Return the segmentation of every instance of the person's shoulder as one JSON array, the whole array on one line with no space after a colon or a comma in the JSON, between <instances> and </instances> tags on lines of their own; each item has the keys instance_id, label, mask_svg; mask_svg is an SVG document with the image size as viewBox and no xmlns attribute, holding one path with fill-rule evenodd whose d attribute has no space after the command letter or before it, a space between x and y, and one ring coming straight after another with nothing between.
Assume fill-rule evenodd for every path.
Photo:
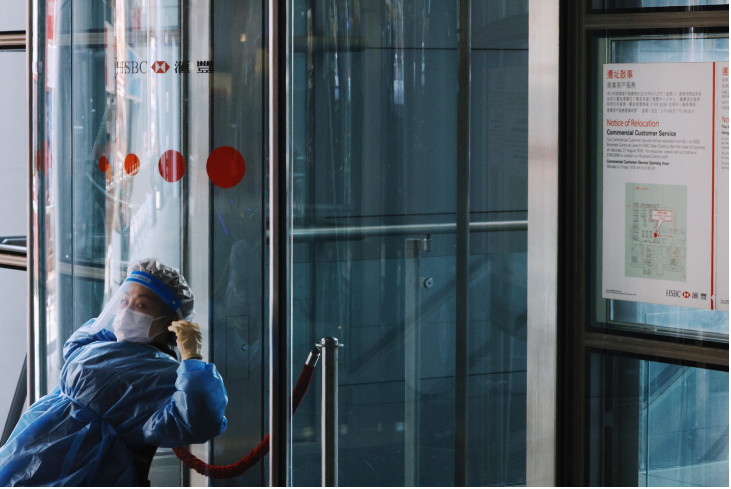
<instances>
[{"instance_id":1,"label":"person's shoulder","mask_svg":"<svg viewBox=\"0 0 731 489\"><path fill-rule=\"evenodd\" d=\"M131 343L116 347L116 351L109 357L110 363L117 372L119 376L127 382L134 383L147 382L143 379L153 379L156 385L174 384L177 377L177 371L179 363L168 355L151 346Z\"/></svg>"},{"instance_id":2,"label":"person's shoulder","mask_svg":"<svg viewBox=\"0 0 731 489\"><path fill-rule=\"evenodd\" d=\"M177 368L180 364L180 363L177 359L166 352L156 349L152 353L156 361L159 361L168 364L173 368Z\"/></svg>"},{"instance_id":3,"label":"person's shoulder","mask_svg":"<svg viewBox=\"0 0 731 489\"><path fill-rule=\"evenodd\" d=\"M167 352L162 350L151 344L143 344L123 341L117 343L125 346L121 347L130 354L146 361L164 364L168 364L176 368L179 364L178 360L172 356Z\"/></svg>"},{"instance_id":4,"label":"person's shoulder","mask_svg":"<svg viewBox=\"0 0 731 489\"><path fill-rule=\"evenodd\" d=\"M77 359L84 362L91 360L95 363L99 362L112 364L118 367L120 372L130 370L144 372L146 368L156 372L168 369L174 371L179 367L179 362L168 354L163 352L153 346L123 341L100 341L83 346L81 353Z\"/></svg>"}]
</instances>

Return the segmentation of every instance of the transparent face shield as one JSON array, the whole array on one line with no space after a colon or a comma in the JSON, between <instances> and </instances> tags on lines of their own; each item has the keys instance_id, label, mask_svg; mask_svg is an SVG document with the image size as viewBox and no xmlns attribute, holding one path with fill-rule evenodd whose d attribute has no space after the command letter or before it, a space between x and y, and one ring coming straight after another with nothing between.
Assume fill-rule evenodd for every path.
<instances>
[{"instance_id":1,"label":"transparent face shield","mask_svg":"<svg viewBox=\"0 0 731 489\"><path fill-rule=\"evenodd\" d=\"M116 336L118 341L129 341L139 343L150 343L157 336L165 331L174 314L179 313L180 302L170 290L161 282L151 275L140 271L136 271L131 273L102 311L91 329L92 334L105 329L111 332Z\"/></svg>"}]
</instances>

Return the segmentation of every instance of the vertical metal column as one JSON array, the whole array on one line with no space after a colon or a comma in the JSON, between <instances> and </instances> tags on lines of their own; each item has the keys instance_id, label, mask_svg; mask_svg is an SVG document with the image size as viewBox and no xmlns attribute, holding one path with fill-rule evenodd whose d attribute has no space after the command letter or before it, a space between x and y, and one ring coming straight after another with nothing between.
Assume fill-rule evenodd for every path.
<instances>
[{"instance_id":1,"label":"vertical metal column","mask_svg":"<svg viewBox=\"0 0 731 489\"><path fill-rule=\"evenodd\" d=\"M338 349L341 345L336 338L328 337L322 339L319 345L322 349L323 364L322 373L322 453L322 487L338 487Z\"/></svg>"},{"instance_id":2,"label":"vertical metal column","mask_svg":"<svg viewBox=\"0 0 731 489\"><path fill-rule=\"evenodd\" d=\"M29 375L28 406L47 393L47 353L46 352L47 339L48 309L47 308L48 262L47 261L46 193L48 167L46 162L48 156L44 142L46 141L47 121L46 87L47 62L46 60L47 31L44 26L47 18L47 2L28 3L28 12L33 12L34 25L39 27L32 34L32 53L30 54L33 69L29 75L32 114L31 114L31 136L33 147L31 148L30 160L35 161L35 185L31 182L29 194L34 200L31 202L31 223L27 240L27 260L33 259L33 270L28 268L28 276L31 282L28 375ZM31 163L31 180L33 180L33 163ZM32 235L33 243L28 241Z\"/></svg>"},{"instance_id":3,"label":"vertical metal column","mask_svg":"<svg viewBox=\"0 0 731 489\"><path fill-rule=\"evenodd\" d=\"M34 127L36 121L34 81L33 72L33 57L36 50L37 42L34 30L34 15L33 0L26 0L26 82L28 98L28 118L27 165L26 174L27 178L26 187L28 194L26 222L27 227L26 236L26 253L27 267L26 272L27 288L26 292L27 296L26 310L28 314L27 319L27 355L26 359L27 393L27 408L36 400L36 364L37 360L35 346L36 337L34 325L36 321L34 304L36 268L36 255L37 251L35 246L36 234L44 231L39 227L35 228L34 182Z\"/></svg>"},{"instance_id":4,"label":"vertical metal column","mask_svg":"<svg viewBox=\"0 0 731 489\"><path fill-rule=\"evenodd\" d=\"M180 179L181 230L179 243L180 249L180 266L185 277L190 277L189 243L188 245L190 214L189 210L190 192L190 177ZM185 76L180 76L178 81L180 89L178 102L180 107L180 151L186 161L190 161L189 126L190 117L189 96L189 78ZM180 29L179 60L190 60L190 37L189 6L190 0L179 0L179 23Z\"/></svg>"},{"instance_id":5,"label":"vertical metal column","mask_svg":"<svg viewBox=\"0 0 731 489\"><path fill-rule=\"evenodd\" d=\"M419 403L420 377L420 287L427 286L426 282L431 280L420 277L420 251L430 251L431 239L405 239L405 294L404 317L404 377L405 381L404 432L404 487L415 487L419 485L420 407Z\"/></svg>"},{"instance_id":6,"label":"vertical metal column","mask_svg":"<svg viewBox=\"0 0 731 489\"><path fill-rule=\"evenodd\" d=\"M469 241L470 211L470 143L471 37L471 0L459 0L458 27L458 63L457 120L457 218L456 251L456 328L455 341L456 345L455 370L455 461L454 486L467 486L468 436L468 329L469 325L468 308L469 265L470 247Z\"/></svg>"},{"instance_id":7,"label":"vertical metal column","mask_svg":"<svg viewBox=\"0 0 731 489\"><path fill-rule=\"evenodd\" d=\"M558 338L557 334L558 248L559 183L559 127L556 122L562 114L559 108L560 89L559 85L560 33L562 4L557 0L529 0L528 105L528 221L529 225L527 251L527 413L526 486L556 486L556 457ZM581 470L583 465L580 460L572 466L572 471ZM577 369L578 375L583 376L583 369ZM580 411L571 415L582 416Z\"/></svg>"},{"instance_id":8,"label":"vertical metal column","mask_svg":"<svg viewBox=\"0 0 731 489\"><path fill-rule=\"evenodd\" d=\"M287 114L288 47L287 12L288 0L269 0L269 20L268 24L269 60L268 70L269 84L269 255L270 361L270 485L274 487L290 486L290 454L289 345L289 261L291 240L289 214L291 207L291 196L289 184L289 160L287 150L288 119Z\"/></svg>"},{"instance_id":9,"label":"vertical metal column","mask_svg":"<svg viewBox=\"0 0 731 489\"><path fill-rule=\"evenodd\" d=\"M190 176L180 180L181 231L179 244L180 248L180 267L185 277L191 277L190 259L189 252L189 230L190 214L189 210L190 194ZM180 125L180 151L186 161L190 161L189 127L190 115L188 77L180 76L179 81L180 90L179 101L181 118ZM190 0L179 0L179 23L180 29L179 60L190 60L190 35L191 29L190 25L189 6ZM180 463L180 475L181 487L191 487L191 470L186 464ZM214 444L209 444L209 460L213 460L211 452Z\"/></svg>"}]
</instances>

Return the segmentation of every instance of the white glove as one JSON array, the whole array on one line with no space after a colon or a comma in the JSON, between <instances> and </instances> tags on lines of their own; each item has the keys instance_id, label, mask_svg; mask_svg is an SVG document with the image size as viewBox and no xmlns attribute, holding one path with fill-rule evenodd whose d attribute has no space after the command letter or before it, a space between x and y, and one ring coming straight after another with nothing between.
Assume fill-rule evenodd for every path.
<instances>
[{"instance_id":1,"label":"white glove","mask_svg":"<svg viewBox=\"0 0 731 489\"><path fill-rule=\"evenodd\" d=\"M174 332L177 336L177 345L183 360L194 359L202 360L202 334L198 324L182 320L180 321L174 321L168 328L169 331Z\"/></svg>"}]
</instances>

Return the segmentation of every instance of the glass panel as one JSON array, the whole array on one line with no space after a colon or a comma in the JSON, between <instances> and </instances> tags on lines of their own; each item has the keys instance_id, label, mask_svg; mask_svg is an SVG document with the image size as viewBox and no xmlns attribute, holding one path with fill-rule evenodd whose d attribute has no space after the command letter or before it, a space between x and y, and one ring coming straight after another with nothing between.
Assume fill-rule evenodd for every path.
<instances>
[{"instance_id":1,"label":"glass panel","mask_svg":"<svg viewBox=\"0 0 731 489\"><path fill-rule=\"evenodd\" d=\"M3 334L3 346L0 350L0 367L4 373L0 381L0 424L5 425L18 382L26 353L27 335L27 275L25 271L12 270L0 267L0 296L4 298L0 311L4 319ZM0 227L4 219L0 218Z\"/></svg>"},{"instance_id":2,"label":"glass panel","mask_svg":"<svg viewBox=\"0 0 731 489\"><path fill-rule=\"evenodd\" d=\"M589 356L589 393L585 403L589 418L587 439L589 450L589 483L593 486L711 486L726 487L729 483L729 377L728 372L637 359L594 352Z\"/></svg>"},{"instance_id":3,"label":"glass panel","mask_svg":"<svg viewBox=\"0 0 731 489\"><path fill-rule=\"evenodd\" d=\"M264 2L239 2L234 0L150 1L42 0L34 3L33 106L35 257L36 398L53 391L61 374L63 345L71 334L98 313L124 280L131 261L151 256L184 273L195 295L195 320L203 330L203 359L216 364L229 394L228 429L209 444L191 447L194 454L214 464L232 464L256 446L264 436L264 301L263 297L265 165L265 99ZM157 485L180 485L181 469L172 452L160 449L149 479ZM266 482L263 463L227 484L256 486ZM208 481L193 472L193 482L204 486Z\"/></svg>"},{"instance_id":4,"label":"glass panel","mask_svg":"<svg viewBox=\"0 0 731 489\"><path fill-rule=\"evenodd\" d=\"M23 143L27 140L27 128L26 77L24 76L26 59L26 52L22 50L0 51L0 63L4 68L0 73L0 109L4 115L0 120L0 147L3 153L0 163L0 209L2 213L0 220L0 236L25 236L27 232L27 216L22 212L14 212L10 209L20 209L27 200L27 145Z\"/></svg>"},{"instance_id":5,"label":"glass panel","mask_svg":"<svg viewBox=\"0 0 731 489\"><path fill-rule=\"evenodd\" d=\"M315 342L329 335L345 344L339 351L339 485L344 486L454 485L455 407L456 247L457 42L457 2L401 1L293 0L291 140L294 238L292 278L292 365L300 365ZM526 405L526 232L516 231L471 234L469 352L469 381L468 484L473 485L525 485ZM471 196L472 224L525 220L527 216L527 80L528 2L473 1ZM321 485L321 398L309 394L293 418L292 481L297 486ZM318 374L310 390L323 388Z\"/></svg>"},{"instance_id":6,"label":"glass panel","mask_svg":"<svg viewBox=\"0 0 731 489\"><path fill-rule=\"evenodd\" d=\"M0 32L7 31L26 31L26 8L27 4L26 0L2 0L1 7L3 14L0 18Z\"/></svg>"},{"instance_id":7,"label":"glass panel","mask_svg":"<svg viewBox=\"0 0 731 489\"><path fill-rule=\"evenodd\" d=\"M674 8L680 7L684 10L691 8L701 9L713 6L728 6L729 0L590 0L590 5L592 9L603 11L624 10Z\"/></svg>"},{"instance_id":8,"label":"glass panel","mask_svg":"<svg viewBox=\"0 0 731 489\"><path fill-rule=\"evenodd\" d=\"M592 119L595 123L591 134L592 182L593 196L590 230L593 241L591 281L594 285L591 300L594 312L590 327L620 329L654 334L728 342L729 326L728 305L715 303L716 310L704 310L717 295L711 295L709 290L694 290L687 284L699 282L692 277L702 268L689 265L695 255L690 251L688 261L684 257L680 268L674 268L676 250L699 250L698 246L681 241L684 226L679 218L669 236L664 235L659 238L637 238L632 230L641 228L629 221L634 216L628 211L622 211L621 220L628 226L611 227L612 214L604 211L604 204L610 191L603 181L604 173L609 171L605 167L603 148L609 137L604 132L604 120L628 118L646 119L661 116L651 111L671 110L662 108L650 108L650 104L665 103L651 98L659 95L646 93L653 81L646 82L646 88L612 88L614 96L623 97L619 103L621 108L603 108L603 95L605 91L605 63L639 64L634 71L651 63L687 63L684 68L679 64L676 70L692 70L712 65L692 64L728 60L728 32L701 32L694 30L642 35L604 35L593 38L592 84L594 88L591 103ZM636 292L641 287L660 290L662 296L680 288L679 297L687 295L692 307L683 307L659 300L655 303L602 298L608 283L602 275L609 270L602 260L612 261L613 257L622 262L624 282ZM682 184L687 183L668 180L660 182L659 177L647 176L639 188L645 189L657 184L672 193L668 183ZM634 206L645 227L656 225L650 214L645 215L636 200ZM624 241L607 241L612 229L620 230L625 236ZM652 202L653 208L664 205L674 208L681 204L669 196L663 203ZM711 156L708 152L708 188L712 187L711 174ZM697 241L702 237L700 232L688 233L688 239ZM718 187L718 206L728 191ZM698 226L699 218L690 216L688 227ZM711 249L711 223L708 219L708 250ZM608 246L609 253L602 249L610 243L617 243L619 252ZM716 275L723 278L724 268L716 265ZM673 271L682 269L685 275L672 276ZM645 253L658 252L652 256L638 253L643 248ZM712 130L709 123L707 136L710 142ZM626 140L638 144L645 142L630 138ZM711 269L710 253L703 253L708 260ZM632 295L629 291L610 291ZM649 249L660 244L666 248ZM713 79L709 76L709 88ZM621 81L614 82L621 87Z\"/></svg>"},{"instance_id":9,"label":"glass panel","mask_svg":"<svg viewBox=\"0 0 731 489\"><path fill-rule=\"evenodd\" d=\"M28 221L26 212L17 212L26 206L28 200L27 191L27 139L28 115L26 92L27 81L25 74L26 51L22 50L0 51L0 64L6 68L0 71L0 112L3 116L0 120L0 147L3 153L0 159L0 243L4 242L6 237L20 237L25 240ZM2 304L4 346L0 351L0 369L6 373L0 380L0 423L5 423L20 375L26 351L27 337L27 272L0 268L0 295L3 299ZM20 241L7 241L11 244L26 246Z\"/></svg>"}]
</instances>

